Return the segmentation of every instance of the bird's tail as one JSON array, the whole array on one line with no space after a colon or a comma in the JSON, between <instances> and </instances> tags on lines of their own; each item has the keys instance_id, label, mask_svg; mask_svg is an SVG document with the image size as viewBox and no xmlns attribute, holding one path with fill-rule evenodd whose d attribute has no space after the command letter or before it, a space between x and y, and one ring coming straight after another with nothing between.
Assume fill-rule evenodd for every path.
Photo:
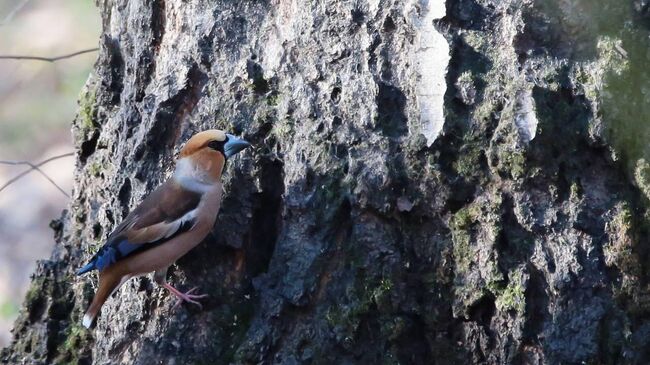
<instances>
[{"instance_id":1,"label":"bird's tail","mask_svg":"<svg viewBox=\"0 0 650 365\"><path fill-rule=\"evenodd\" d=\"M84 315L82 320L82 324L86 329L90 328L98 312L98 309L93 309L89 308Z\"/></svg>"},{"instance_id":2,"label":"bird's tail","mask_svg":"<svg viewBox=\"0 0 650 365\"><path fill-rule=\"evenodd\" d=\"M126 280L116 275L106 274L103 272L99 278L99 285L92 302L85 313L82 320L82 325L89 329L98 314L103 304L114 291Z\"/></svg>"}]
</instances>

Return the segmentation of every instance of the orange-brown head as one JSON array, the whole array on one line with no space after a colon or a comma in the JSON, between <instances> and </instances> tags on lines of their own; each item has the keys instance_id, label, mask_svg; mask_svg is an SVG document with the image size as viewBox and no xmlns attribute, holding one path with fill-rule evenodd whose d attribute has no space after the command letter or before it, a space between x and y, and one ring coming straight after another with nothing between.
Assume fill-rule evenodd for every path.
<instances>
[{"instance_id":1,"label":"orange-brown head","mask_svg":"<svg viewBox=\"0 0 650 365\"><path fill-rule=\"evenodd\" d=\"M181 151L179 157L174 175L177 181L190 190L201 190L201 185L209 185L214 183L220 181L223 168L227 159L250 145L249 143L232 135L219 130L214 129L200 132L191 137Z\"/></svg>"}]
</instances>

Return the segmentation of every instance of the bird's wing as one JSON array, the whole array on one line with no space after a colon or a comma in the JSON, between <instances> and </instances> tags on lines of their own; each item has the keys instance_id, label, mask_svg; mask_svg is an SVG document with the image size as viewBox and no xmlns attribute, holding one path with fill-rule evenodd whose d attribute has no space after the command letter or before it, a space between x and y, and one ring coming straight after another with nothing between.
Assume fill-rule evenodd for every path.
<instances>
[{"instance_id":1,"label":"bird's wing","mask_svg":"<svg viewBox=\"0 0 650 365\"><path fill-rule=\"evenodd\" d=\"M112 264L129 256L156 246L167 241L177 235L191 229L195 222L197 210L202 194L187 190L170 179L155 190L146 198L124 220L109 236L106 242L89 263L78 271L78 275L94 269L102 270Z\"/></svg>"},{"instance_id":2,"label":"bird's wing","mask_svg":"<svg viewBox=\"0 0 650 365\"><path fill-rule=\"evenodd\" d=\"M151 242L168 237L174 233L182 223L193 219L195 210L199 204L202 194L185 189L174 181L170 179L156 189L134 209L110 235L107 243L121 237L127 238L132 243L144 243Z\"/></svg>"}]
</instances>

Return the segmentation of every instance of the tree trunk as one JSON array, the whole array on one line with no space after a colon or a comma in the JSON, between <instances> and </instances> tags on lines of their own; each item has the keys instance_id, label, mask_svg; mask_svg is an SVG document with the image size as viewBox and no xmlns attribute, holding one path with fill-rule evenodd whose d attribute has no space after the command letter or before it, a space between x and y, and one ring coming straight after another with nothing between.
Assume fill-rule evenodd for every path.
<instances>
[{"instance_id":1,"label":"tree trunk","mask_svg":"<svg viewBox=\"0 0 650 365\"><path fill-rule=\"evenodd\" d=\"M103 22L99 58L83 92L73 132L78 153L75 186L69 209L52 225L58 243L51 259L40 263L14 331L14 341L0 356L6 364L188 364L571 363L649 363L647 264L644 170L635 175L617 155L602 119L602 87L608 70L625 67L627 56L615 37L598 38L589 20L557 20L569 14L567 2L511 0L305 1L205 1L98 0ZM175 300L148 277L132 279L105 303L95 328L86 331L79 321L95 290L96 275L77 277L72 273L98 249L116 224L172 171L175 154L193 132L216 127L247 138L255 146L229 162L225 177L225 199L214 232L170 271L168 280L183 289L198 286L209 295L201 309L190 305L174 308ZM599 7L613 2L598 0Z\"/></svg>"}]
</instances>

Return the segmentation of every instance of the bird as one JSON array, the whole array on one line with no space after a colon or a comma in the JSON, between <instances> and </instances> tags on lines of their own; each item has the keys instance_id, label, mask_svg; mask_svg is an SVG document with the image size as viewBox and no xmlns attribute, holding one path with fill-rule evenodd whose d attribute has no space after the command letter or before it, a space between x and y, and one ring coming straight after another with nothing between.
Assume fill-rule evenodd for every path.
<instances>
[{"instance_id":1,"label":"bird","mask_svg":"<svg viewBox=\"0 0 650 365\"><path fill-rule=\"evenodd\" d=\"M110 234L104 244L85 266L80 268L75 274L81 275L95 270L99 270L99 284L92 301L82 319L82 326L90 328L106 300L123 284L131 278L154 272L154 281L177 297L180 303L187 302L201 305L197 300L206 296L195 293L196 287L184 293L165 281L168 267L200 243L213 230L220 207L223 191L221 177L226 161L237 153L250 146L249 142L217 129L198 132L190 138L180 152L173 174L145 198Z\"/></svg>"}]
</instances>

